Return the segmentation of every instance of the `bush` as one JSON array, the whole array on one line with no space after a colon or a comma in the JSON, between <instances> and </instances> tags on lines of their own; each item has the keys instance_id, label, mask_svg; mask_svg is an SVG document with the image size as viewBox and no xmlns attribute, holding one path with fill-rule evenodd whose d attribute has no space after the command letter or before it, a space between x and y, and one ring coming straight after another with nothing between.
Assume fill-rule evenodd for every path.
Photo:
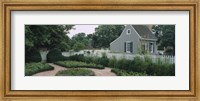
<instances>
[{"instance_id":1,"label":"bush","mask_svg":"<svg viewBox=\"0 0 200 101\"><path fill-rule=\"evenodd\" d=\"M144 59L138 56L137 56L133 59L135 60L130 60L124 59L116 60L116 58L113 58L109 60L109 67L117 69L118 76L119 75L136 75L135 73L140 73L144 74L144 73L149 75L164 76L174 76L175 74L175 64L170 64L166 63L164 64L160 62L156 63L152 63L154 62L147 56L144 57ZM138 75L140 74L136 74Z\"/></svg>"},{"instance_id":2,"label":"bush","mask_svg":"<svg viewBox=\"0 0 200 101\"><path fill-rule=\"evenodd\" d=\"M73 45L72 49L77 52L85 48L85 45L83 43L77 42Z\"/></svg>"},{"instance_id":3,"label":"bush","mask_svg":"<svg viewBox=\"0 0 200 101\"><path fill-rule=\"evenodd\" d=\"M80 68L78 67L87 68L92 68L103 69L105 68L101 65L99 65L92 63L87 64L87 63L75 61L57 61L59 62L55 62L55 64L65 67L70 68Z\"/></svg>"},{"instance_id":4,"label":"bush","mask_svg":"<svg viewBox=\"0 0 200 101\"><path fill-rule=\"evenodd\" d=\"M84 56L83 54L76 54L72 56L69 56L69 60L74 61L79 61L84 62L85 57Z\"/></svg>"},{"instance_id":5,"label":"bush","mask_svg":"<svg viewBox=\"0 0 200 101\"><path fill-rule=\"evenodd\" d=\"M84 63L85 61L88 65L90 63L94 63L93 59L94 61L93 57L85 57L84 59Z\"/></svg>"},{"instance_id":6,"label":"bush","mask_svg":"<svg viewBox=\"0 0 200 101\"><path fill-rule=\"evenodd\" d=\"M123 58L123 59L118 60L116 64L116 68L127 70L128 70L132 69L134 65L132 60L128 60Z\"/></svg>"},{"instance_id":7,"label":"bush","mask_svg":"<svg viewBox=\"0 0 200 101\"><path fill-rule=\"evenodd\" d=\"M41 62L42 59L39 51L35 50L29 50L31 51L26 51L25 54L25 63L36 62Z\"/></svg>"},{"instance_id":8,"label":"bush","mask_svg":"<svg viewBox=\"0 0 200 101\"><path fill-rule=\"evenodd\" d=\"M116 65L117 65L117 61L116 57L112 57L112 59L109 59L109 61L108 66L112 68L117 68Z\"/></svg>"},{"instance_id":9,"label":"bush","mask_svg":"<svg viewBox=\"0 0 200 101\"><path fill-rule=\"evenodd\" d=\"M26 63L25 66L25 76L30 76L36 73L49 70L53 70L55 68L45 63Z\"/></svg>"},{"instance_id":10,"label":"bush","mask_svg":"<svg viewBox=\"0 0 200 101\"><path fill-rule=\"evenodd\" d=\"M132 72L130 72L125 70L115 69L117 68L111 70L111 72L112 72L119 76L149 76L144 72L145 73Z\"/></svg>"},{"instance_id":11,"label":"bush","mask_svg":"<svg viewBox=\"0 0 200 101\"><path fill-rule=\"evenodd\" d=\"M74 69L71 69L60 71L55 75L57 76L95 76L94 72L88 69L72 68Z\"/></svg>"},{"instance_id":12,"label":"bush","mask_svg":"<svg viewBox=\"0 0 200 101\"><path fill-rule=\"evenodd\" d=\"M51 49L47 55L47 62L51 62L49 63L53 62L60 61L68 60L68 58L63 56L60 50L58 49L52 49L52 51Z\"/></svg>"},{"instance_id":13,"label":"bush","mask_svg":"<svg viewBox=\"0 0 200 101\"><path fill-rule=\"evenodd\" d=\"M104 66L108 66L109 60L106 55L106 53L102 53L102 57L100 58L99 59L99 64L103 65Z\"/></svg>"},{"instance_id":14,"label":"bush","mask_svg":"<svg viewBox=\"0 0 200 101\"><path fill-rule=\"evenodd\" d=\"M164 53L164 55L174 55L174 50L170 48L167 48Z\"/></svg>"}]
</instances>

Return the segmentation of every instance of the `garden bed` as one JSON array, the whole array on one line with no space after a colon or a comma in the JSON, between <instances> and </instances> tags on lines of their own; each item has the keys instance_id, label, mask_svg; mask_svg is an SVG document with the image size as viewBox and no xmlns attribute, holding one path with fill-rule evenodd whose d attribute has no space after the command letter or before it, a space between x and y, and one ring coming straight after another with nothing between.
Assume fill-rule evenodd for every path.
<instances>
[{"instance_id":1,"label":"garden bed","mask_svg":"<svg viewBox=\"0 0 200 101\"><path fill-rule=\"evenodd\" d=\"M114 73L118 76L149 76L145 73L131 72L125 71L127 70L122 70L114 68L115 69L113 69L110 71Z\"/></svg>"},{"instance_id":2,"label":"garden bed","mask_svg":"<svg viewBox=\"0 0 200 101\"><path fill-rule=\"evenodd\" d=\"M103 69L105 68L101 65L99 65L92 63L87 63L75 61L60 61L53 63L64 67L71 68L94 68L99 69Z\"/></svg>"},{"instance_id":3,"label":"garden bed","mask_svg":"<svg viewBox=\"0 0 200 101\"><path fill-rule=\"evenodd\" d=\"M43 71L52 70L55 68L45 63L26 63L25 66L25 76L31 76L32 75Z\"/></svg>"},{"instance_id":4,"label":"garden bed","mask_svg":"<svg viewBox=\"0 0 200 101\"><path fill-rule=\"evenodd\" d=\"M71 68L71 69L60 71L55 75L57 76L95 76L94 72L92 70L80 68Z\"/></svg>"}]
</instances>

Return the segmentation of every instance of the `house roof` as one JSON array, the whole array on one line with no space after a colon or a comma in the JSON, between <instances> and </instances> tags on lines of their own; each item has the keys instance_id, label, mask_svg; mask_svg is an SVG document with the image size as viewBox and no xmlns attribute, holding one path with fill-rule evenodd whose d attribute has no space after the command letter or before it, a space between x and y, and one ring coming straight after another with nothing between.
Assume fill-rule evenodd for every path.
<instances>
[{"instance_id":1,"label":"house roof","mask_svg":"<svg viewBox=\"0 0 200 101\"><path fill-rule=\"evenodd\" d=\"M141 38L150 39L157 39L155 36L146 25L132 25L133 27L141 37Z\"/></svg>"}]
</instances>

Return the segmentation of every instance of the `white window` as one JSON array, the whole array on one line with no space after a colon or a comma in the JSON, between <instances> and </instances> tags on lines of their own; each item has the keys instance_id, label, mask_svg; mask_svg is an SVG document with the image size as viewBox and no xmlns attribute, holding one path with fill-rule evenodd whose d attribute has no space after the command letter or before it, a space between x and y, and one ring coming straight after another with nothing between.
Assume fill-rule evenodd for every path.
<instances>
[{"instance_id":1,"label":"white window","mask_svg":"<svg viewBox=\"0 0 200 101\"><path fill-rule=\"evenodd\" d=\"M127 35L130 35L131 34L131 30L129 29L127 29Z\"/></svg>"},{"instance_id":2,"label":"white window","mask_svg":"<svg viewBox=\"0 0 200 101\"><path fill-rule=\"evenodd\" d=\"M125 43L126 47L126 53L132 53L133 47L133 43L129 41L125 42L126 44Z\"/></svg>"}]
</instances>

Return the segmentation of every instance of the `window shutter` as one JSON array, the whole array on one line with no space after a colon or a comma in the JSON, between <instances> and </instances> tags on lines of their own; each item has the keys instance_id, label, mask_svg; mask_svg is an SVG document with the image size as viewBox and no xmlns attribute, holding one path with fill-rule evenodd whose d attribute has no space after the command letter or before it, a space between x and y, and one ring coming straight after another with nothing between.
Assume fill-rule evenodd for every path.
<instances>
[{"instance_id":1,"label":"window shutter","mask_svg":"<svg viewBox=\"0 0 200 101\"><path fill-rule=\"evenodd\" d=\"M132 54L133 50L133 42L131 42L130 45L130 51Z\"/></svg>"},{"instance_id":2,"label":"window shutter","mask_svg":"<svg viewBox=\"0 0 200 101\"><path fill-rule=\"evenodd\" d=\"M126 52L126 42L124 42L124 52Z\"/></svg>"}]
</instances>

